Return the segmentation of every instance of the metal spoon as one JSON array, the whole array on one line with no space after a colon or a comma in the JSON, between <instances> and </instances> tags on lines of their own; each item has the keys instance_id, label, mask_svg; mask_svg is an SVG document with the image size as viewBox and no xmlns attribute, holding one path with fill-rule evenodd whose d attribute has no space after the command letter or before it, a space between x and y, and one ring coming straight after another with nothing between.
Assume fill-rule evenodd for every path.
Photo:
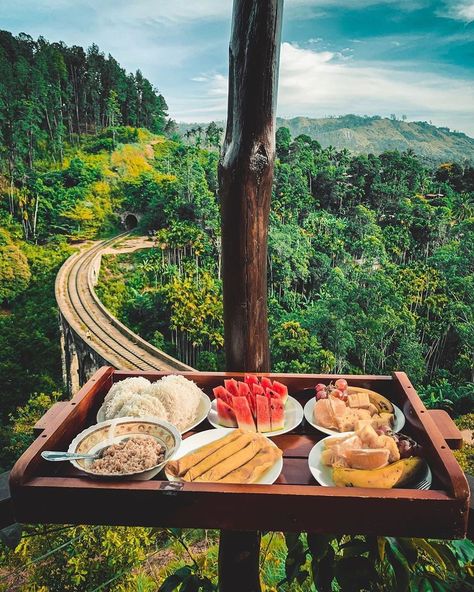
<instances>
[{"instance_id":1,"label":"metal spoon","mask_svg":"<svg viewBox=\"0 0 474 592\"><path fill-rule=\"evenodd\" d=\"M89 454L73 453L57 451L42 451L41 454L42 458L48 461L67 461L72 460L85 459L94 460L99 458L107 447L106 447L93 454Z\"/></svg>"}]
</instances>

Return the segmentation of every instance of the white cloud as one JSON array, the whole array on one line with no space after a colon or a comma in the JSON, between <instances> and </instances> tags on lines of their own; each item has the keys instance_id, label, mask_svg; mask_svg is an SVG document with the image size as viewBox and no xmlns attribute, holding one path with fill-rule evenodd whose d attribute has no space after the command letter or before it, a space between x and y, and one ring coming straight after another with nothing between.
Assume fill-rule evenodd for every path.
<instances>
[{"instance_id":1,"label":"white cloud","mask_svg":"<svg viewBox=\"0 0 474 592\"><path fill-rule=\"evenodd\" d=\"M448 0L444 2L445 6L443 10L439 11L439 15L458 20L464 21L468 23L474 21L474 0Z\"/></svg>"},{"instance_id":2,"label":"white cloud","mask_svg":"<svg viewBox=\"0 0 474 592\"><path fill-rule=\"evenodd\" d=\"M350 113L389 115L394 112L399 115L406 114L409 119L432 120L435 124L444 125L474 134L473 120L474 108L474 86L472 82L423 72L411 71L404 66L386 68L376 63L362 64L340 60L336 52L305 50L289 43L283 43L281 53L278 115L289 117L301 115L317 117ZM224 119L226 111L227 77L217 74L207 76L201 76L199 96L193 97L192 103L195 107L192 112L181 110L173 115L181 120L190 121L216 119Z\"/></svg>"}]
</instances>

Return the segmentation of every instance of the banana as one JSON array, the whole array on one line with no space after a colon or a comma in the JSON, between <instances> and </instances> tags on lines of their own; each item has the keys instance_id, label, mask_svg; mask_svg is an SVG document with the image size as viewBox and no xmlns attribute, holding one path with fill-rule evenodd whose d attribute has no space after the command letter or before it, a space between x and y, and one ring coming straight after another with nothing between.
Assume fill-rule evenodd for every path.
<instances>
[{"instance_id":1,"label":"banana","mask_svg":"<svg viewBox=\"0 0 474 592\"><path fill-rule=\"evenodd\" d=\"M365 388L349 386L346 392L349 394L360 392L364 392L368 394L370 402L377 408L377 413L394 413L394 408L392 404L388 399L376 392Z\"/></svg>"},{"instance_id":2,"label":"banana","mask_svg":"<svg viewBox=\"0 0 474 592\"><path fill-rule=\"evenodd\" d=\"M333 480L336 486L342 487L386 488L384 489L392 488L401 479L403 472L403 466L394 466L398 463L394 463L378 469L366 470L355 469L336 467L333 470Z\"/></svg>"},{"instance_id":3,"label":"banana","mask_svg":"<svg viewBox=\"0 0 474 592\"><path fill-rule=\"evenodd\" d=\"M423 459L419 457L408 457L410 458L403 459L394 464L403 464L403 472L401 477L396 484L397 487L403 486L411 481L422 467L424 463Z\"/></svg>"},{"instance_id":4,"label":"banana","mask_svg":"<svg viewBox=\"0 0 474 592\"><path fill-rule=\"evenodd\" d=\"M422 465L424 461L418 457L411 457L393 463L379 469L365 470L336 467L333 470L333 480L336 486L343 487L388 488L405 484L411 480Z\"/></svg>"}]
</instances>

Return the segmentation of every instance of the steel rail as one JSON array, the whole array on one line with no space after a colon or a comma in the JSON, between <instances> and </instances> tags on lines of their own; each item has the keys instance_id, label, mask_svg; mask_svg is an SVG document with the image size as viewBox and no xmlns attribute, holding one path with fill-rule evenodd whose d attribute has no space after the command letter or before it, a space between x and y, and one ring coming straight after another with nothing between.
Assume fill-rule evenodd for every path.
<instances>
[{"instance_id":1,"label":"steel rail","mask_svg":"<svg viewBox=\"0 0 474 592\"><path fill-rule=\"evenodd\" d=\"M62 315L75 333L109 364L121 369L158 370L191 370L192 368L156 348L131 331L116 319L101 303L94 290L92 269L97 263L97 259L105 249L125 237L129 233L123 233L109 240L101 241L90 248L75 254L64 263L57 276L55 289L57 301Z\"/></svg>"}]
</instances>

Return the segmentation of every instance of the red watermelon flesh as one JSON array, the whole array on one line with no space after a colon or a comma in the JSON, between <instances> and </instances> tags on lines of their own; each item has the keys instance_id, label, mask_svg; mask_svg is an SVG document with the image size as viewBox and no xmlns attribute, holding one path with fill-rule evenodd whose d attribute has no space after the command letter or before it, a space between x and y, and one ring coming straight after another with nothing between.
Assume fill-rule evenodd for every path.
<instances>
[{"instance_id":1,"label":"red watermelon flesh","mask_svg":"<svg viewBox=\"0 0 474 592\"><path fill-rule=\"evenodd\" d=\"M262 395L256 395L256 407L257 429L258 432L268 432L272 430L271 420L270 413L270 407L269 402L266 396Z\"/></svg>"},{"instance_id":2,"label":"red watermelon flesh","mask_svg":"<svg viewBox=\"0 0 474 592\"><path fill-rule=\"evenodd\" d=\"M225 387L229 392L232 396L237 396L239 395L238 382L234 379L227 379L225 380L224 381Z\"/></svg>"},{"instance_id":3,"label":"red watermelon flesh","mask_svg":"<svg viewBox=\"0 0 474 592\"><path fill-rule=\"evenodd\" d=\"M250 392L250 390L249 385L243 382L238 382L238 396L247 396Z\"/></svg>"},{"instance_id":4,"label":"red watermelon flesh","mask_svg":"<svg viewBox=\"0 0 474 592\"><path fill-rule=\"evenodd\" d=\"M284 405L280 398L271 398L269 402L270 406L270 410L272 431L283 429L284 425Z\"/></svg>"},{"instance_id":5,"label":"red watermelon flesh","mask_svg":"<svg viewBox=\"0 0 474 592\"><path fill-rule=\"evenodd\" d=\"M277 381L273 382L272 390L278 394L279 394L284 404L286 401L288 397L288 390L287 386Z\"/></svg>"},{"instance_id":6,"label":"red watermelon flesh","mask_svg":"<svg viewBox=\"0 0 474 592\"><path fill-rule=\"evenodd\" d=\"M247 398L242 396L233 396L233 408L238 425L239 428L245 431L250 432L257 432L255 422L250 409Z\"/></svg>"},{"instance_id":7,"label":"red watermelon flesh","mask_svg":"<svg viewBox=\"0 0 474 592\"><path fill-rule=\"evenodd\" d=\"M249 391L249 392L246 396L249 406L249 407L254 418L255 420L256 418L256 399L254 394Z\"/></svg>"},{"instance_id":8,"label":"red watermelon flesh","mask_svg":"<svg viewBox=\"0 0 474 592\"><path fill-rule=\"evenodd\" d=\"M264 377L261 378L261 385L264 389L271 388L272 388L272 382L269 378L264 376Z\"/></svg>"},{"instance_id":9,"label":"red watermelon flesh","mask_svg":"<svg viewBox=\"0 0 474 592\"><path fill-rule=\"evenodd\" d=\"M218 386L213 389L214 396L218 399L221 399L230 406L232 403L232 396L227 389L222 386Z\"/></svg>"},{"instance_id":10,"label":"red watermelon flesh","mask_svg":"<svg viewBox=\"0 0 474 592\"><path fill-rule=\"evenodd\" d=\"M261 385L257 384L253 384L251 388L254 396L259 395L263 395L265 394L265 390Z\"/></svg>"},{"instance_id":11,"label":"red watermelon flesh","mask_svg":"<svg viewBox=\"0 0 474 592\"><path fill-rule=\"evenodd\" d=\"M255 385L253 384L259 385L259 380L257 376L253 375L246 374L244 379L245 383L249 385L250 386Z\"/></svg>"},{"instance_id":12,"label":"red watermelon flesh","mask_svg":"<svg viewBox=\"0 0 474 592\"><path fill-rule=\"evenodd\" d=\"M237 422L235 414L231 406L226 403L222 398L217 398L217 403L218 423L223 426L228 427L237 427Z\"/></svg>"}]
</instances>

